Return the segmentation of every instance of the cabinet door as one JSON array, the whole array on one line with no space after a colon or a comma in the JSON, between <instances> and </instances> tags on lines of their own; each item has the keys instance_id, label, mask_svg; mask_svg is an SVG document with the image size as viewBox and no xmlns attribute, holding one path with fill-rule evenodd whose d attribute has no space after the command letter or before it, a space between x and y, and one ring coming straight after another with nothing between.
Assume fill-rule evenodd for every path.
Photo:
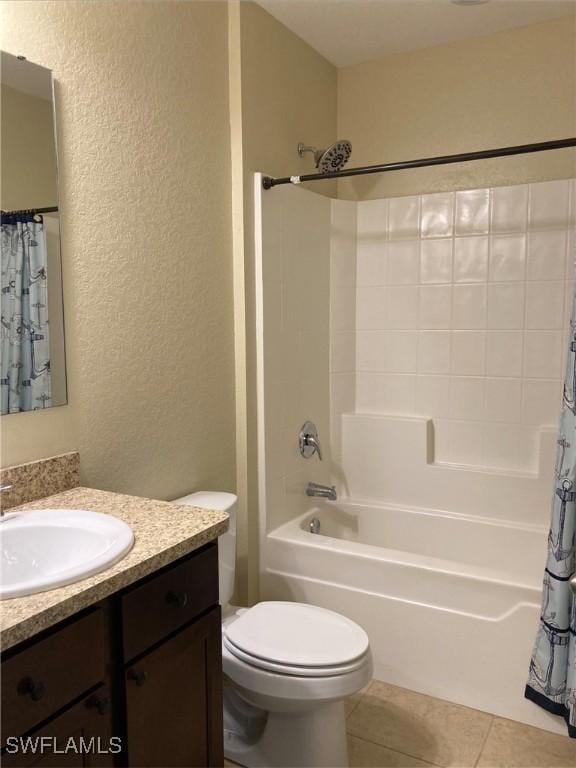
<instances>
[{"instance_id":1,"label":"cabinet door","mask_svg":"<svg viewBox=\"0 0 576 768\"><path fill-rule=\"evenodd\" d=\"M221 766L223 762L221 632L220 608L215 608L211 612L171 638L126 669L127 742L128 764L136 768L187 768L211 766Z\"/></svg>"},{"instance_id":2,"label":"cabinet door","mask_svg":"<svg viewBox=\"0 0 576 768\"><path fill-rule=\"evenodd\" d=\"M1 762L4 768L91 768L101 768L114 766L114 754L120 751L120 741L113 739L110 691L104 685L94 693L89 695L38 730L29 735L18 740L17 744L9 739ZM10 754L17 745L19 751Z\"/></svg>"}]
</instances>

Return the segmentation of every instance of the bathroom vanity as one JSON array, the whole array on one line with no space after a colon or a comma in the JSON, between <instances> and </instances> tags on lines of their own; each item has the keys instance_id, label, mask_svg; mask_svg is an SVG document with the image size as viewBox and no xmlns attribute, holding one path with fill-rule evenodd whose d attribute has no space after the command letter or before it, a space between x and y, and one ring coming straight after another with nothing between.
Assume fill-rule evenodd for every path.
<instances>
[{"instance_id":1,"label":"bathroom vanity","mask_svg":"<svg viewBox=\"0 0 576 768\"><path fill-rule=\"evenodd\" d=\"M25 506L79 506L109 512L129 522L135 533L135 547L116 565L87 579L53 590L2 602L2 765L7 766L163 766L215 766L223 764L221 625L218 597L218 553L216 537L227 528L226 514L87 489L76 488ZM78 745L87 744L87 754L78 754ZM24 753L20 737L30 737Z\"/></svg>"}]
</instances>

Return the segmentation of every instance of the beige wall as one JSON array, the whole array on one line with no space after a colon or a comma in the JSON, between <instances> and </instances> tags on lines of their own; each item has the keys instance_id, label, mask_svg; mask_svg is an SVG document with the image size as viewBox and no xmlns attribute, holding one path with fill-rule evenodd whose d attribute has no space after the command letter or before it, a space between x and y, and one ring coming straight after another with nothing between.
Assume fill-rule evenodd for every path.
<instances>
[{"instance_id":1,"label":"beige wall","mask_svg":"<svg viewBox=\"0 0 576 768\"><path fill-rule=\"evenodd\" d=\"M334 141L336 129L336 99L337 69L260 7L251 2L231 3L232 29L240 41L235 73L241 89L240 103L236 102L236 111L241 110L241 117L232 115L232 124L236 126L236 140L241 131L242 162L236 170L235 184L238 191L243 187L243 211L237 213L242 219L237 228L234 247L238 283L245 283L245 293L235 295L238 300L245 301L242 329L237 329L237 364L245 373L245 398L239 409L239 428L243 436L243 445L239 453L239 466L244 478L237 483L245 487L243 522L239 530L240 570L249 595L253 600L257 591L258 524L256 433L256 398L253 195L253 173L259 171L275 175L304 172L313 168L311 158L299 159L295 146L301 141L323 146ZM325 194L334 194L334 184L315 184L314 191Z\"/></svg>"},{"instance_id":2,"label":"beige wall","mask_svg":"<svg viewBox=\"0 0 576 768\"><path fill-rule=\"evenodd\" d=\"M93 486L168 499L196 487L234 489L234 392L230 209L230 166L227 80L227 11L225 2L170 2L140 2L5 2L0 5L1 48L54 70L58 88L63 261L70 405L40 413L12 415L1 419L3 466L75 449L81 452L83 482Z\"/></svg>"},{"instance_id":3,"label":"beige wall","mask_svg":"<svg viewBox=\"0 0 576 768\"><path fill-rule=\"evenodd\" d=\"M576 30L573 17L548 22L399 55L340 69L338 75L338 134L353 141L353 165L364 165L576 136ZM396 172L340 182L340 196L360 199L509 184L572 177L575 172L575 155L570 149L553 152L426 169Z\"/></svg>"},{"instance_id":4,"label":"beige wall","mask_svg":"<svg viewBox=\"0 0 576 768\"><path fill-rule=\"evenodd\" d=\"M1 90L1 165L0 202L3 210L16 210L37 207L54 206L58 205L56 162L52 100L42 99L20 92L2 83Z\"/></svg>"}]
</instances>

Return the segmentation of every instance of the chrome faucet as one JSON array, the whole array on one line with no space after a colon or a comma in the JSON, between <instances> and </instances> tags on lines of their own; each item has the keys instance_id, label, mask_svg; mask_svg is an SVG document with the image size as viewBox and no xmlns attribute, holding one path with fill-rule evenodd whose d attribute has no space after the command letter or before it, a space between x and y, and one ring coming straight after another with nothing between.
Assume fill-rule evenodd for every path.
<instances>
[{"instance_id":1,"label":"chrome faucet","mask_svg":"<svg viewBox=\"0 0 576 768\"><path fill-rule=\"evenodd\" d=\"M310 497L315 497L324 498L333 501L337 501L337 493L334 485L330 486L309 482L306 489L306 495Z\"/></svg>"},{"instance_id":2,"label":"chrome faucet","mask_svg":"<svg viewBox=\"0 0 576 768\"><path fill-rule=\"evenodd\" d=\"M316 453L322 462L322 455L320 442L317 429L314 423L310 421L306 421L303 425L299 434L299 446L301 455L306 459L311 457Z\"/></svg>"}]
</instances>

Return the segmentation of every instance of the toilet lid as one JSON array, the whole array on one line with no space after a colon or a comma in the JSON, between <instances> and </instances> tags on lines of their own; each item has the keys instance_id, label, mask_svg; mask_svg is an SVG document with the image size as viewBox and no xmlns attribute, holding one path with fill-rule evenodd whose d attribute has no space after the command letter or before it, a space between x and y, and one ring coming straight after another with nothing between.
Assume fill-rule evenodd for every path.
<instances>
[{"instance_id":1,"label":"toilet lid","mask_svg":"<svg viewBox=\"0 0 576 768\"><path fill-rule=\"evenodd\" d=\"M364 630L351 620L327 609L299 603L275 601L259 603L241 614L238 618L224 628L228 648L233 652L237 648L243 657L259 659L281 666L291 667L320 668L343 667L365 655L369 646L369 640Z\"/></svg>"}]
</instances>

